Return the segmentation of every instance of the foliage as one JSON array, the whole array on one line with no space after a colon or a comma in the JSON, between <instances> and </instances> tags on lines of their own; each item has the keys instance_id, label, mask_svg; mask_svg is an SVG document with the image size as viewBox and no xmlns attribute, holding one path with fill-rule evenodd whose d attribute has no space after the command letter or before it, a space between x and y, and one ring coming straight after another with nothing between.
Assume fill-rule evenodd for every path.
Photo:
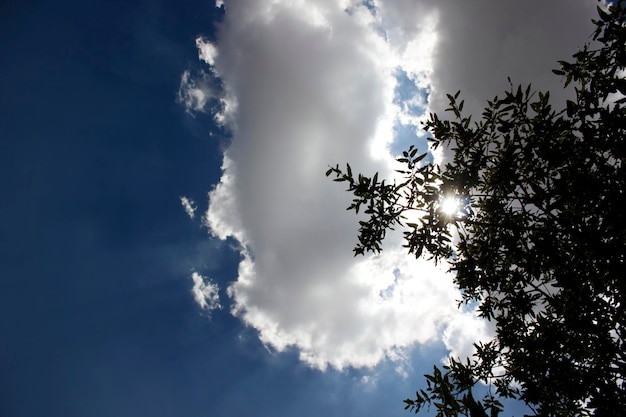
<instances>
[{"instance_id":1,"label":"foliage","mask_svg":"<svg viewBox=\"0 0 626 417\"><path fill-rule=\"evenodd\" d=\"M325 174L346 183L354 198L349 210L363 210L368 219L361 221L355 254L380 251L387 229L403 228L406 246L411 254L449 261L464 302L478 302L481 316L496 323L496 339L477 348L476 356L464 363L457 360L427 376L427 388L416 393L415 399L405 399L407 409L417 412L425 406L435 406L438 416L497 416L502 408L498 398L516 398L525 402L538 416L613 416L626 414L626 334L625 297L626 212L625 133L626 1L617 1L606 12L600 8L592 43L575 54L573 62L559 61L560 68L554 72L575 88L576 97L559 110L553 109L548 92L535 94L529 88L512 87L502 96L489 101L478 123L464 115L459 93L448 96L453 120L443 120L433 113L425 124L433 148L447 147L453 158L443 166L423 162L425 156L412 147L400 157L402 182L392 184L352 172L349 164L344 171L336 165ZM478 381L490 382L496 391L479 401L473 398L472 389ZM451 214L442 209L443 200L456 197L459 210Z\"/></svg>"}]
</instances>

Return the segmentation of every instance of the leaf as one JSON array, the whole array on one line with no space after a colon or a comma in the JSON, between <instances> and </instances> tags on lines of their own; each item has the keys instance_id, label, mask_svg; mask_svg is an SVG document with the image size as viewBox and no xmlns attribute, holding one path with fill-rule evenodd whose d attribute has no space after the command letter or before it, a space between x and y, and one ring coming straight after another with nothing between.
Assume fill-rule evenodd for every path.
<instances>
[{"instance_id":1,"label":"leaf","mask_svg":"<svg viewBox=\"0 0 626 417\"><path fill-rule=\"evenodd\" d=\"M567 113L568 117L571 117L576 113L578 106L577 104L570 100L568 100L566 101L567 109Z\"/></svg>"},{"instance_id":2,"label":"leaf","mask_svg":"<svg viewBox=\"0 0 626 417\"><path fill-rule=\"evenodd\" d=\"M610 15L606 12L598 5L597 7L597 11L600 18L605 22L609 22L611 19Z\"/></svg>"},{"instance_id":3,"label":"leaf","mask_svg":"<svg viewBox=\"0 0 626 417\"><path fill-rule=\"evenodd\" d=\"M424 153L420 155L415 159L412 161L415 163L420 162L422 160L429 154L426 153Z\"/></svg>"},{"instance_id":4,"label":"leaf","mask_svg":"<svg viewBox=\"0 0 626 417\"><path fill-rule=\"evenodd\" d=\"M623 78L619 78L615 80L616 88L621 94L626 95L626 79Z\"/></svg>"}]
</instances>

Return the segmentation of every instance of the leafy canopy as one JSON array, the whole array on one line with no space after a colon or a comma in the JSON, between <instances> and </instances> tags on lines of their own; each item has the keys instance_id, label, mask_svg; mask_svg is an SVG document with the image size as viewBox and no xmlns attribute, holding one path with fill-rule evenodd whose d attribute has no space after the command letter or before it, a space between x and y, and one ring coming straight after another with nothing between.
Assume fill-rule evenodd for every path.
<instances>
[{"instance_id":1,"label":"leafy canopy","mask_svg":"<svg viewBox=\"0 0 626 417\"><path fill-rule=\"evenodd\" d=\"M402 228L409 253L449 262L464 302L478 302L480 316L495 322L496 336L492 342L478 345L476 355L464 362L458 359L426 376L427 388L416 393L415 399L405 399L406 408L417 412L427 405L436 407L438 416L496 416L503 408L498 398L516 398L526 403L537 416L614 416L626 414L626 324L625 305L626 203L625 142L626 124L626 52L625 1L617 1L606 11L599 8L593 46L587 45L574 55L572 62L559 61L560 68L554 72L575 89L575 98L556 110L550 103L549 92L533 94L531 87L512 87L502 96L491 99L477 123L464 115L459 93L449 96L451 121L432 114L426 124L432 148L446 147L453 157L444 165L424 163L426 155L411 147L398 160L403 181L388 184L376 176L353 175L350 165L330 168L326 174L346 183L354 198L348 210L363 210L368 219L361 221L355 254L380 251L387 229ZM473 399L472 388L480 381L492 384L496 391L480 400Z\"/></svg>"}]
</instances>

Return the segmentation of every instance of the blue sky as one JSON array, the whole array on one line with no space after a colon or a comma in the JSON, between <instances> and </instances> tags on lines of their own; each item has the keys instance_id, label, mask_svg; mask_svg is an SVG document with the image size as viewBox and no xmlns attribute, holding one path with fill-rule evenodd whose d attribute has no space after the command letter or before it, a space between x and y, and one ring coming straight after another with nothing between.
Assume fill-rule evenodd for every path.
<instances>
[{"instance_id":1,"label":"blue sky","mask_svg":"<svg viewBox=\"0 0 626 417\"><path fill-rule=\"evenodd\" d=\"M241 416L355 416L404 415L401 402L419 387L422 375L449 352L466 353L475 337L488 334L488 327L454 308L455 291L447 275L424 262L406 258L392 235L384 257L351 258L357 220L343 210L350 197L323 176L327 166L348 161L357 169L393 175L392 154L406 145L424 112L441 110L443 93L463 89L471 112L506 86L506 76L547 89L559 84L548 71L587 39L596 2L501 2L492 7L441 6L435 1L303 2L226 1L219 9L210 1L4 2L0 7L0 187L4 191L0 211L0 416ZM202 308L192 292L194 271L216 290L221 308ZM182 195L198 207L191 220L181 204Z\"/></svg>"}]
</instances>

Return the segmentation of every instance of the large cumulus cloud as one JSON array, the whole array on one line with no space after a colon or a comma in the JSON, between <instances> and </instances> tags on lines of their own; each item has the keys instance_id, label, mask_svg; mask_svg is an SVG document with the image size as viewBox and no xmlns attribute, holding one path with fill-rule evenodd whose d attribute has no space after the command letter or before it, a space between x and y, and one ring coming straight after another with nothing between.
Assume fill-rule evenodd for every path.
<instances>
[{"instance_id":1,"label":"large cumulus cloud","mask_svg":"<svg viewBox=\"0 0 626 417\"><path fill-rule=\"evenodd\" d=\"M233 313L258 330L261 341L279 351L291 346L298 348L302 359L315 367L371 366L417 343L425 343L441 338L454 353L467 353L475 334L489 335L488 328L470 315L456 310L458 293L444 267L408 257L395 234L391 236L382 255L353 258L351 249L355 242L357 220L343 209L350 203L342 187L323 177L327 165L349 161L355 171L376 172L391 178L395 164L388 150L398 121L415 125L420 115L407 119L406 110L397 100L397 75L400 68L427 99L423 111L442 109L442 93L462 89L473 112L505 86L508 75L518 82L532 81L542 88L551 88L559 81L548 73L557 59L569 56L586 38L595 6L594 1L458 2L450 5L432 1L399 0L386 2L323 1L239 0L225 3L226 13L216 43L198 39L199 56L207 63L209 72L223 81L223 111L216 117L233 131L232 142L224 153L222 181L210 192L210 203L203 219L213 234L222 239L233 237L239 242L242 258L237 279L228 287Z\"/></svg>"}]
</instances>

